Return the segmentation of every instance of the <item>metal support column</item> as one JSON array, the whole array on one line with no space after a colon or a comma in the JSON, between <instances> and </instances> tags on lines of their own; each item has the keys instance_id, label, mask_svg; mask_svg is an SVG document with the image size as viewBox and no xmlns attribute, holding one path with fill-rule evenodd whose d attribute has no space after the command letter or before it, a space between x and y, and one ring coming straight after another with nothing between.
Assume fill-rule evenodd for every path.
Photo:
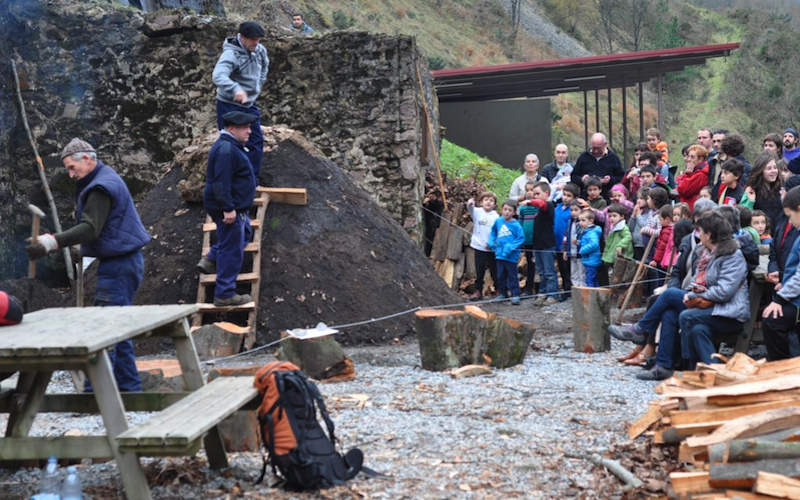
<instances>
[{"instance_id":1,"label":"metal support column","mask_svg":"<svg viewBox=\"0 0 800 500\"><path fill-rule=\"evenodd\" d=\"M623 76L622 83L622 118L623 140L623 168L627 168L628 164L627 159L627 148L628 144L627 127L627 100L625 82Z\"/></svg>"},{"instance_id":2,"label":"metal support column","mask_svg":"<svg viewBox=\"0 0 800 500\"><path fill-rule=\"evenodd\" d=\"M641 75L639 75L638 84L639 125L639 142L644 142L644 115L643 92L643 85L641 79Z\"/></svg>"},{"instance_id":3,"label":"metal support column","mask_svg":"<svg viewBox=\"0 0 800 500\"><path fill-rule=\"evenodd\" d=\"M595 121L596 125L595 129L595 133L600 131L600 122L599 99L599 89L596 88L594 92L595 92Z\"/></svg>"},{"instance_id":4,"label":"metal support column","mask_svg":"<svg viewBox=\"0 0 800 500\"><path fill-rule=\"evenodd\" d=\"M658 129L664 134L662 113L663 107L663 95L662 77L661 66L659 63L657 66L657 74L658 96Z\"/></svg>"},{"instance_id":5,"label":"metal support column","mask_svg":"<svg viewBox=\"0 0 800 500\"><path fill-rule=\"evenodd\" d=\"M583 92L584 102L584 115L585 137L585 147L588 151L589 137L588 113L588 93L585 89Z\"/></svg>"},{"instance_id":6,"label":"metal support column","mask_svg":"<svg viewBox=\"0 0 800 500\"><path fill-rule=\"evenodd\" d=\"M613 138L612 115L612 89L609 83L607 92L608 120L608 134L607 134L609 146L613 149Z\"/></svg>"}]
</instances>

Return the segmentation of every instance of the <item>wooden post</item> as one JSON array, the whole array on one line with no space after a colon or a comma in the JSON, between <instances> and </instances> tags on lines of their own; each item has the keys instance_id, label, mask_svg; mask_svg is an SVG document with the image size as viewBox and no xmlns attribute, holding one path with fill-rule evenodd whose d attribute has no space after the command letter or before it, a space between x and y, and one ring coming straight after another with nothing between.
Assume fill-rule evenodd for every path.
<instances>
[{"instance_id":1,"label":"wooden post","mask_svg":"<svg viewBox=\"0 0 800 500\"><path fill-rule=\"evenodd\" d=\"M608 329L610 322L611 290L606 288L593 288L572 286L573 323L573 333L574 351L579 352L590 353L601 352L609 350L611 345Z\"/></svg>"}]
</instances>

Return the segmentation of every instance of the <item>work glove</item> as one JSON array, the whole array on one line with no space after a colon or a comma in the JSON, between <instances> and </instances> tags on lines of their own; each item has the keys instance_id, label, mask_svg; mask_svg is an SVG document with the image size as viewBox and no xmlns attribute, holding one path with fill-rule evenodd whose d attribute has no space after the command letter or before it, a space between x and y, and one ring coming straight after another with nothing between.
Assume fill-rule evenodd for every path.
<instances>
[{"instance_id":1,"label":"work glove","mask_svg":"<svg viewBox=\"0 0 800 500\"><path fill-rule=\"evenodd\" d=\"M36 243L32 243L26 247L26 252L30 260L35 260L44 257L49 253L58 249L58 244L54 236L50 234L43 234L38 237Z\"/></svg>"}]
</instances>

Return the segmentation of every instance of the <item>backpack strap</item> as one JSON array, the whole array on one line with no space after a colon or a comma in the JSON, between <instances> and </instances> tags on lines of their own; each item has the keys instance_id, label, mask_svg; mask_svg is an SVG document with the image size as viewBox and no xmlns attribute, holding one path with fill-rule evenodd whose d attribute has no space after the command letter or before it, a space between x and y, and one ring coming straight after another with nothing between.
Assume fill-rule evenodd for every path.
<instances>
[{"instance_id":1,"label":"backpack strap","mask_svg":"<svg viewBox=\"0 0 800 500\"><path fill-rule=\"evenodd\" d=\"M335 427L333 421L332 421L328 412L324 401L318 389L314 386L310 385L311 393L319 408L319 412L325 422L328 432L330 441L335 445L337 441L335 435Z\"/></svg>"}]
</instances>

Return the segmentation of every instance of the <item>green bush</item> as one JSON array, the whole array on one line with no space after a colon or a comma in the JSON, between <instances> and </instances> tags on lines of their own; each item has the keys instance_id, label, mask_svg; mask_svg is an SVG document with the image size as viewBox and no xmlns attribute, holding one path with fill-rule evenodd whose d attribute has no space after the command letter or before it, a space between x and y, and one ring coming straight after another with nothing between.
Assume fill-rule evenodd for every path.
<instances>
[{"instance_id":1,"label":"green bush","mask_svg":"<svg viewBox=\"0 0 800 500\"><path fill-rule=\"evenodd\" d=\"M333 11L333 24L336 29L347 29L353 26L355 22L355 20L340 10Z\"/></svg>"}]
</instances>

